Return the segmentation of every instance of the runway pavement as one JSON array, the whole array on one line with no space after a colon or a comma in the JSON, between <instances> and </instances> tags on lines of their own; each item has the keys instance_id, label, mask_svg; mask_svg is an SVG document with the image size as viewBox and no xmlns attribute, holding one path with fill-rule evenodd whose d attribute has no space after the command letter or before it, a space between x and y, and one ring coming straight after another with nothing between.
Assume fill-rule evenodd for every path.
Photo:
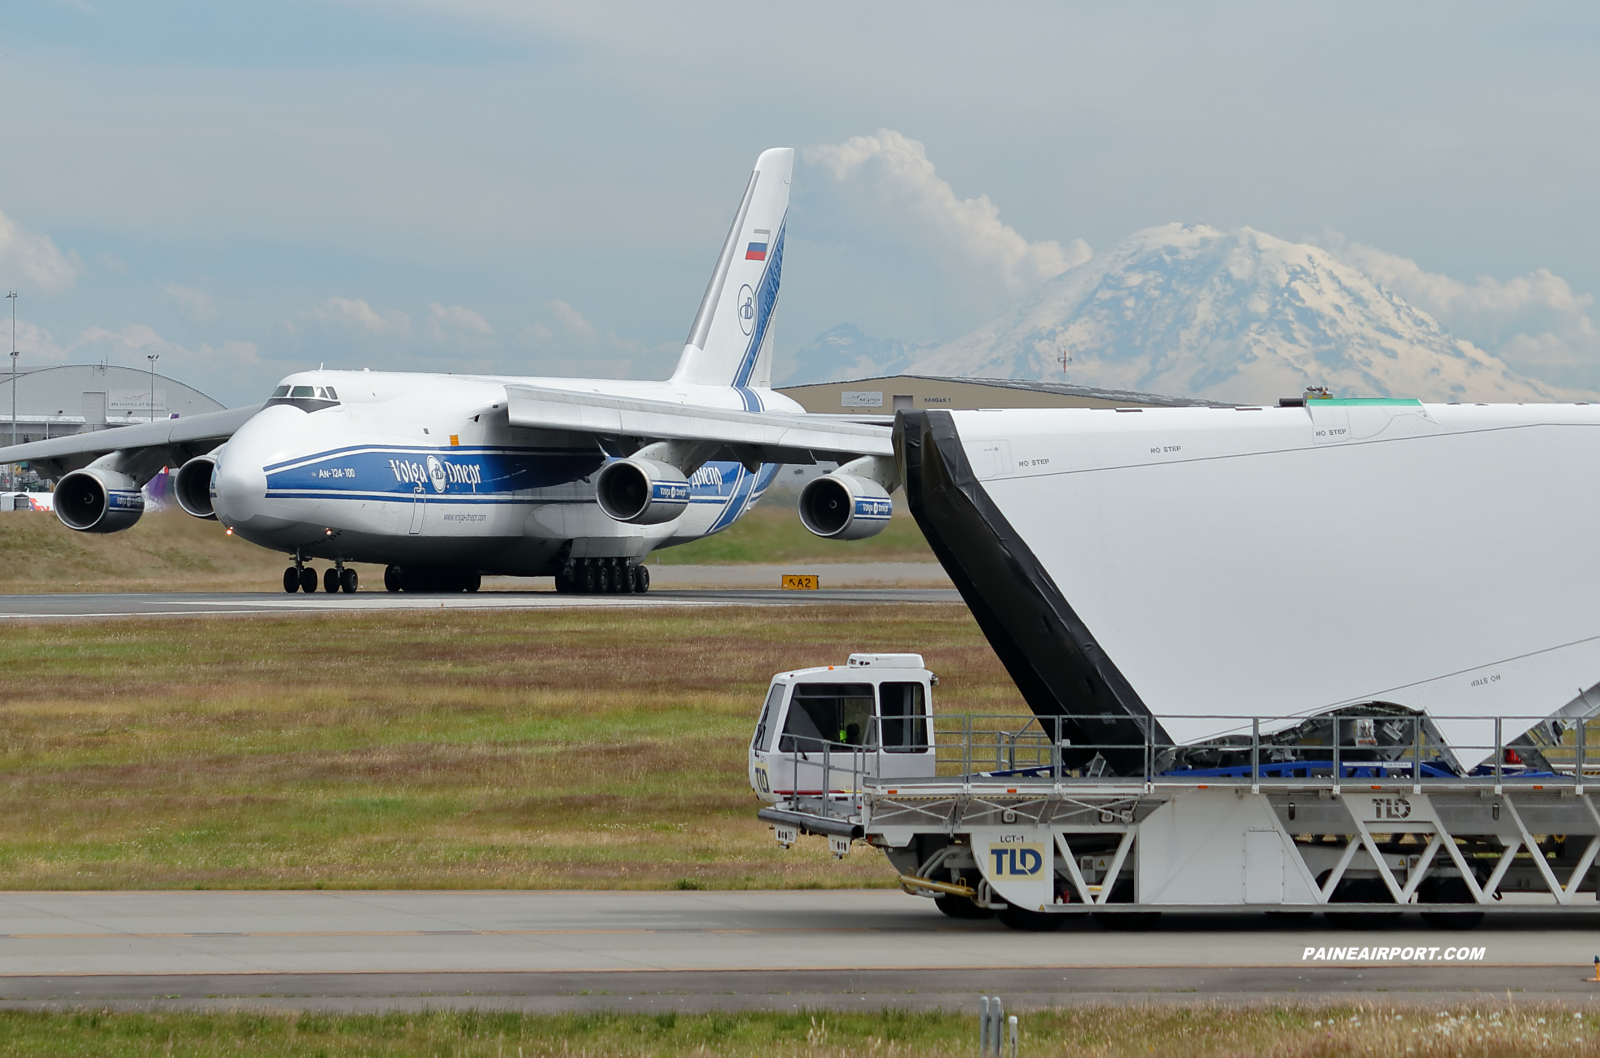
<instances>
[{"instance_id":1,"label":"runway pavement","mask_svg":"<svg viewBox=\"0 0 1600 1058\"><path fill-rule=\"evenodd\" d=\"M732 606L841 605L883 603L962 602L955 589L903 588L854 588L812 591L753 590L654 590L642 595L569 595L546 591L482 591L475 593L427 594L360 592L350 595L264 593L152 593L0 595L0 620L176 615L240 615L309 612L357 612L426 609L536 609L586 607L632 608L672 606Z\"/></svg>"},{"instance_id":2,"label":"runway pavement","mask_svg":"<svg viewBox=\"0 0 1600 1058\"><path fill-rule=\"evenodd\" d=\"M1600 938L1600 919L1506 918L1467 932L1433 930L1409 915L1396 929L1371 932L1328 929L1321 921L1248 916L1175 918L1149 933L1114 932L1084 921L1052 934L1018 933L993 922L947 920L928 902L892 891L805 891L795 892L294 892L16 893L0 895L0 1005L100 1003L189 1005L254 1004L357 1010L415 1006L478 1006L542 1011L596 1009L682 1010L905 1005L967 1006L979 992L1006 994L1013 1008L1061 1003L1359 998L1434 1005L1474 998L1499 1001L1556 998L1600 1004L1591 961ZM1317 962L1306 948L1401 949ZM1404 949L1432 949L1432 957L1402 956Z\"/></svg>"}]
</instances>

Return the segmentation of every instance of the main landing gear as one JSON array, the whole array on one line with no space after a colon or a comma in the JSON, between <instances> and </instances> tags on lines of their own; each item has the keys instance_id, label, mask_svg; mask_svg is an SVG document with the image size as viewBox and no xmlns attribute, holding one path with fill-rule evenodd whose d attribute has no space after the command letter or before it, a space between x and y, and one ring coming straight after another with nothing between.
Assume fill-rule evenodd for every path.
<instances>
[{"instance_id":1,"label":"main landing gear","mask_svg":"<svg viewBox=\"0 0 1600 1058\"><path fill-rule=\"evenodd\" d=\"M591 594L600 593L644 593L649 590L650 578L648 568L642 564L630 566L626 558L580 558L567 563L555 576L555 585L558 592Z\"/></svg>"},{"instance_id":2,"label":"main landing gear","mask_svg":"<svg viewBox=\"0 0 1600 1058\"><path fill-rule=\"evenodd\" d=\"M303 558L297 554L294 565L286 569L283 576L283 587L286 593L301 591L309 594L317 591L319 577L314 569L306 565ZM330 594L341 592L354 594L358 589L359 579L356 571L343 566L342 560L336 560L334 567L326 570L322 578L323 590Z\"/></svg>"}]
</instances>

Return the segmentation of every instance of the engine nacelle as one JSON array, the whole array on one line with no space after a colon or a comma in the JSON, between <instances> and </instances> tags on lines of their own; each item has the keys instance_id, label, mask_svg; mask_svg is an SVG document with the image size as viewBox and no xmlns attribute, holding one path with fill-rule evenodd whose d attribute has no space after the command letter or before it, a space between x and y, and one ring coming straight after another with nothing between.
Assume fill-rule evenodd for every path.
<instances>
[{"instance_id":1,"label":"engine nacelle","mask_svg":"<svg viewBox=\"0 0 1600 1058\"><path fill-rule=\"evenodd\" d=\"M211 452L188 460L177 472L173 484L173 493L178 504L185 513L198 518L215 520L216 516L213 506L213 494L212 482L219 448Z\"/></svg>"},{"instance_id":2,"label":"engine nacelle","mask_svg":"<svg viewBox=\"0 0 1600 1058\"><path fill-rule=\"evenodd\" d=\"M63 475L54 489L54 509L59 519L71 529L84 532L107 533L124 530L136 523L144 512L145 504L141 488L133 477L117 471L92 466Z\"/></svg>"},{"instance_id":3,"label":"engine nacelle","mask_svg":"<svg viewBox=\"0 0 1600 1058\"><path fill-rule=\"evenodd\" d=\"M689 505L691 492L687 477L675 467L652 460L635 458L613 460L600 469L595 480L597 500L603 512L617 521L633 524L657 524L671 520L682 514Z\"/></svg>"},{"instance_id":4,"label":"engine nacelle","mask_svg":"<svg viewBox=\"0 0 1600 1058\"><path fill-rule=\"evenodd\" d=\"M812 480L803 488L799 498L799 513L802 523L807 530L820 537L837 540L855 540L873 536L888 526L893 513L893 504L888 491L875 481L847 474L832 473Z\"/></svg>"}]
</instances>

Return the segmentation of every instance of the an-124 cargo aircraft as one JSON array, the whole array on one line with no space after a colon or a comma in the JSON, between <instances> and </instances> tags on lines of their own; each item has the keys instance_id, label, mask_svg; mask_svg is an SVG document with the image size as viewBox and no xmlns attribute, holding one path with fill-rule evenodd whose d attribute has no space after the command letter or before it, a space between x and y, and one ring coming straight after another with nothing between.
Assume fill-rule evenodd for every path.
<instances>
[{"instance_id":1,"label":"an-124 cargo aircraft","mask_svg":"<svg viewBox=\"0 0 1600 1058\"><path fill-rule=\"evenodd\" d=\"M651 551L722 531L753 507L781 464L842 463L802 492L802 522L819 536L856 540L886 526L897 477L887 424L805 414L798 404L770 390L774 312L778 299L794 151L779 147L759 155L672 378L662 382L357 371L305 371L283 378L263 405L0 448L0 462L26 462L55 482L55 511L67 527L86 532L115 532L132 526L145 510L141 487L164 466L178 466L173 490L184 512L220 521L236 536L293 557L282 578L285 591L316 591L318 578L310 560L331 561L321 580L325 590L357 590L351 562L384 563L389 590L475 591L482 574L553 576L563 591L646 591L650 579L642 561Z\"/></svg>"}]
</instances>

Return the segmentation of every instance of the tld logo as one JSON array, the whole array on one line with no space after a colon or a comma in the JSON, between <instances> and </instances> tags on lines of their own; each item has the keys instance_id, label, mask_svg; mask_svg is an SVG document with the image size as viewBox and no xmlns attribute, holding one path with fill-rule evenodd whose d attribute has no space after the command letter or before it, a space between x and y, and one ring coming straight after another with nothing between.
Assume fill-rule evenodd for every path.
<instances>
[{"instance_id":1,"label":"tld logo","mask_svg":"<svg viewBox=\"0 0 1600 1058\"><path fill-rule=\"evenodd\" d=\"M1402 820L1407 818L1411 815L1412 807L1408 799L1401 796L1371 798L1377 820Z\"/></svg>"},{"instance_id":2,"label":"tld logo","mask_svg":"<svg viewBox=\"0 0 1600 1058\"><path fill-rule=\"evenodd\" d=\"M997 877L1032 877L1038 875L1043 866L1044 860L1043 846L1036 843L1025 843L991 848L990 855L993 861L992 876Z\"/></svg>"}]
</instances>

